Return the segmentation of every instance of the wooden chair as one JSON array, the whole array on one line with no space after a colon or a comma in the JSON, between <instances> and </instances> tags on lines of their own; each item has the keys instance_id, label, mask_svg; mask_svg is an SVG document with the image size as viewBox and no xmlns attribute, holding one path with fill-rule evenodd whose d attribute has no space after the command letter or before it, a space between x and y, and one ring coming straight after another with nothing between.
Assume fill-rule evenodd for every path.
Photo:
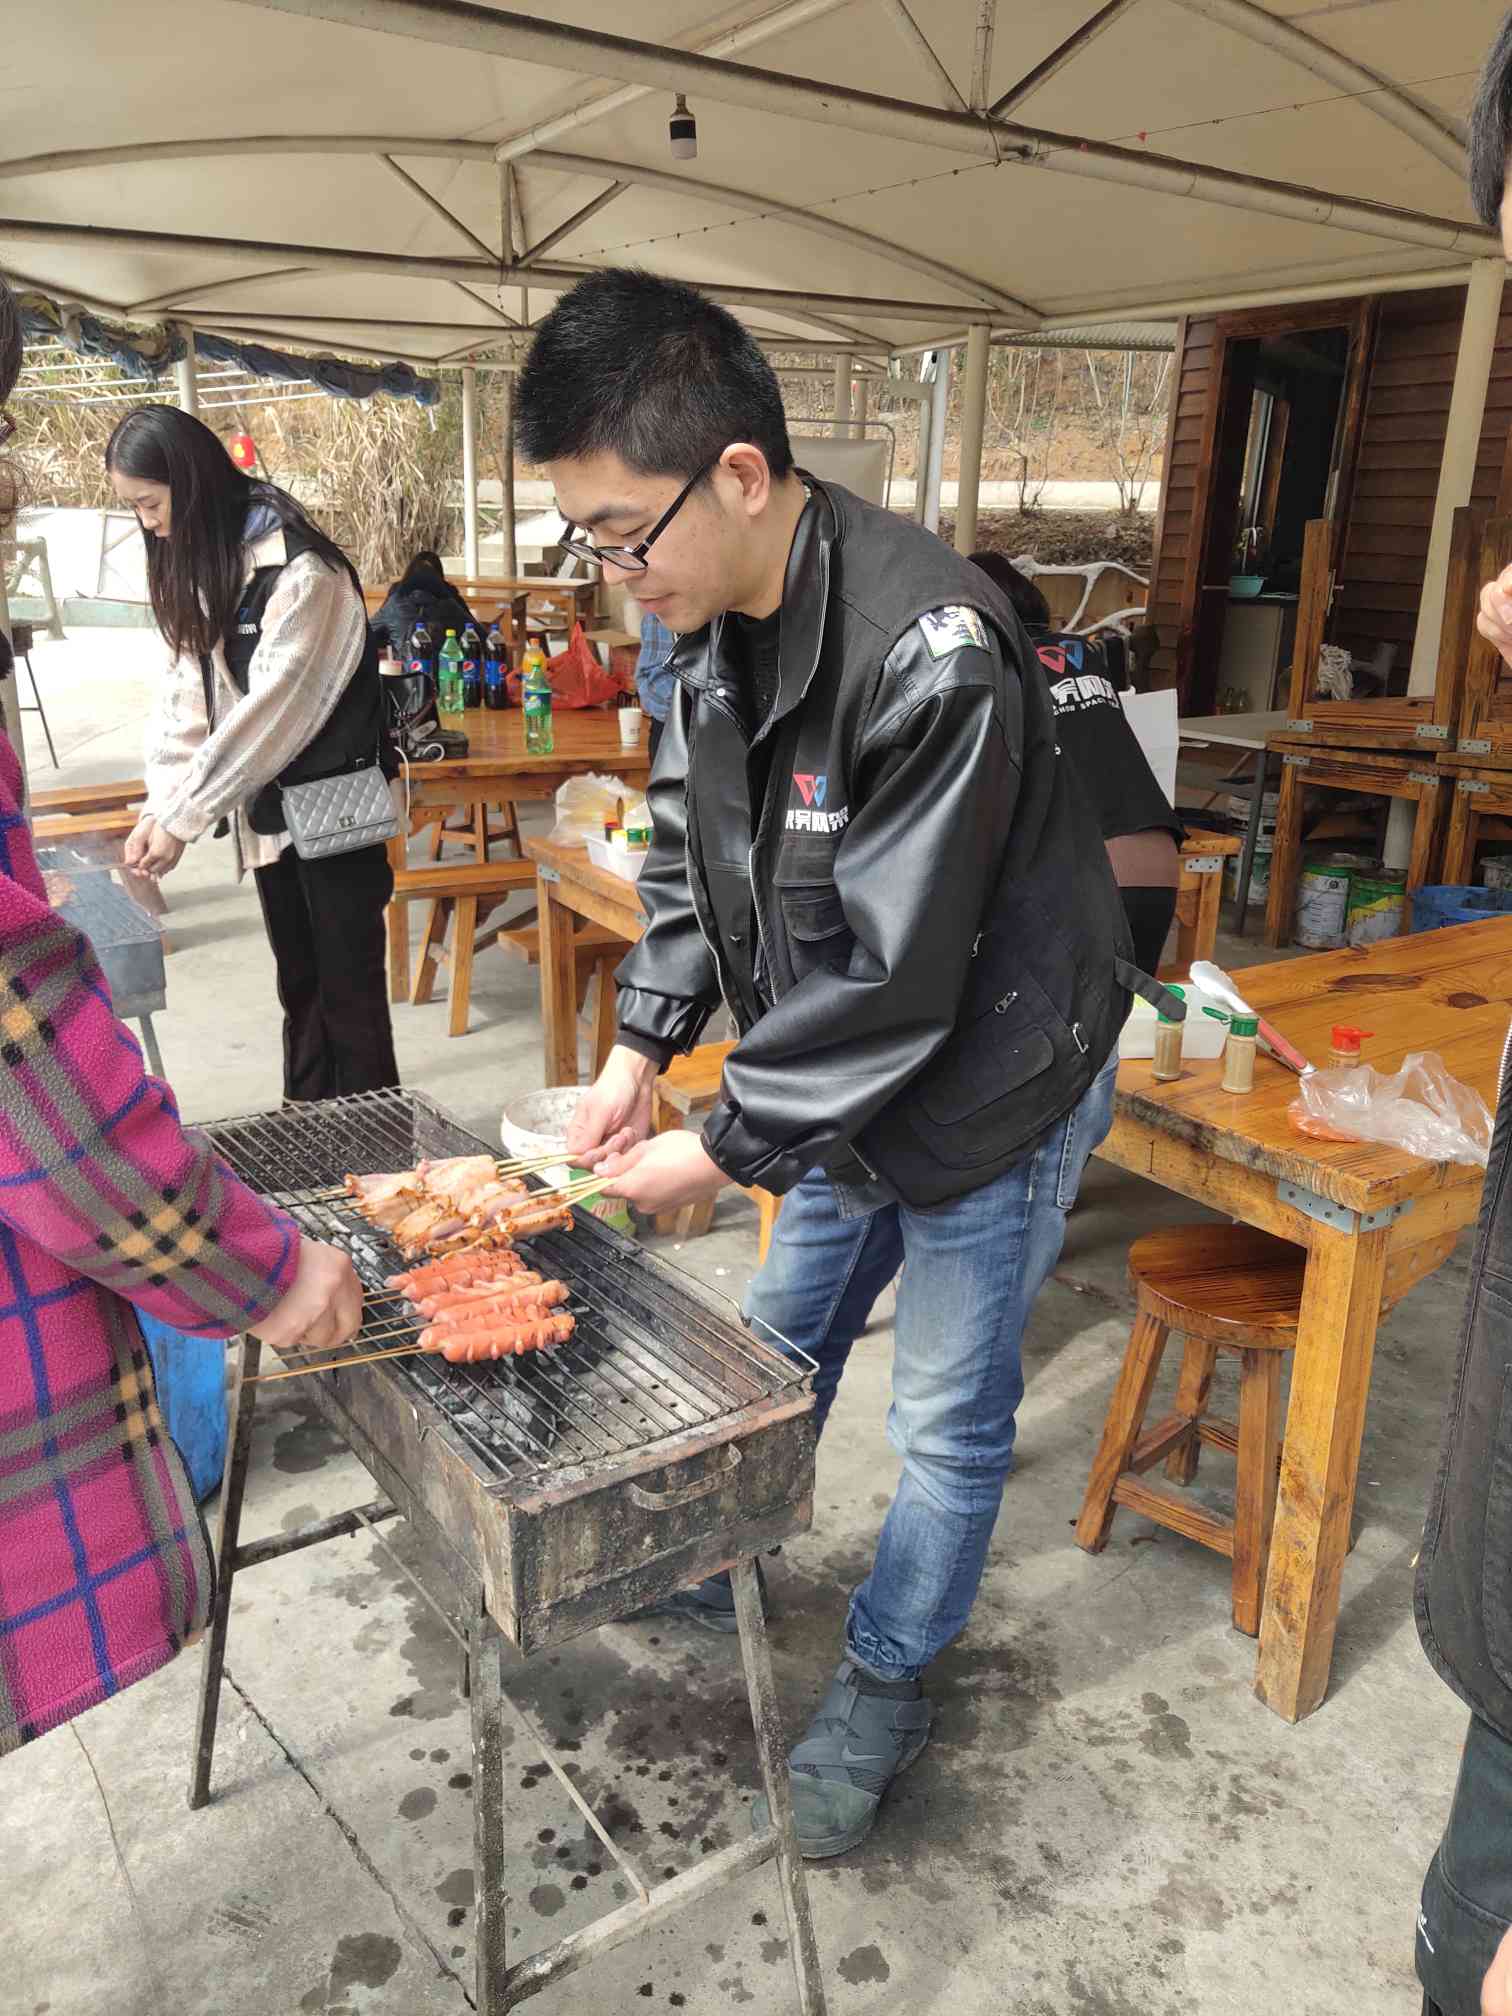
<instances>
[{"instance_id":1,"label":"wooden chair","mask_svg":"<svg viewBox=\"0 0 1512 2016\"><path fill-rule=\"evenodd\" d=\"M467 1032L473 957L480 913L485 917L511 892L535 889L535 864L521 859L434 865L425 867L396 866L394 897L389 910L389 951L391 986L401 966L408 968L408 902L428 899L430 908L420 950L420 961L408 996L413 1005L431 1001L438 965L451 964L449 1036L461 1036ZM451 925L451 945L444 943Z\"/></svg>"},{"instance_id":2,"label":"wooden chair","mask_svg":"<svg viewBox=\"0 0 1512 2016\"><path fill-rule=\"evenodd\" d=\"M1176 962L1171 971L1188 972L1194 960L1211 960L1215 953L1225 859L1241 852L1243 842L1238 836L1190 829L1180 847L1180 870L1175 921L1177 933Z\"/></svg>"},{"instance_id":3,"label":"wooden chair","mask_svg":"<svg viewBox=\"0 0 1512 2016\"><path fill-rule=\"evenodd\" d=\"M601 1071L614 1044L617 1028L615 970L629 948L630 942L596 923L584 922L574 938L577 1013L581 1016L590 983L597 979L594 1025L593 1067L595 1076ZM532 923L501 930L497 938L501 946L525 959L530 967L540 965L540 939L538 925Z\"/></svg>"},{"instance_id":4,"label":"wooden chair","mask_svg":"<svg viewBox=\"0 0 1512 2016\"><path fill-rule=\"evenodd\" d=\"M726 1042L699 1046L687 1056L675 1058L656 1082L653 1109L653 1128L658 1133L683 1127L689 1119L701 1119L717 1103L724 1062L736 1045ZM711 1199L656 1216L655 1230L684 1239L701 1236L710 1229L715 1201ZM745 1192L757 1206L759 1217L759 1262L765 1262L781 1206L781 1198L758 1187Z\"/></svg>"},{"instance_id":5,"label":"wooden chair","mask_svg":"<svg viewBox=\"0 0 1512 2016\"><path fill-rule=\"evenodd\" d=\"M1137 1313L1076 1527L1077 1544L1095 1554L1107 1544L1118 1504L1125 1506L1232 1559L1232 1618L1236 1629L1257 1636L1274 1515L1282 1433L1280 1366L1282 1354L1295 1346L1306 1256L1302 1248L1247 1226L1203 1223L1165 1228L1133 1243L1128 1266L1136 1292ZM1226 1519L1168 1486L1146 1481L1146 1473L1164 1460L1167 1478L1178 1485L1192 1482L1203 1444L1223 1449L1238 1459L1234 1515ZM1184 1333L1188 1343L1173 1411L1145 1432L1144 1419L1169 1333ZM1219 1350L1234 1351L1241 1362L1238 1424L1210 1416L1209 1394Z\"/></svg>"}]
</instances>

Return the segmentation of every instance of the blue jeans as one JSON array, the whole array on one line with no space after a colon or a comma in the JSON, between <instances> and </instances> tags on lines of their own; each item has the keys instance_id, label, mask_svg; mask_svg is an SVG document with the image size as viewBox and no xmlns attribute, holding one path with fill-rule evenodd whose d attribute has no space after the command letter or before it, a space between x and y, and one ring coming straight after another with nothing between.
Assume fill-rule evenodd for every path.
<instances>
[{"instance_id":1,"label":"blue jeans","mask_svg":"<svg viewBox=\"0 0 1512 2016\"><path fill-rule=\"evenodd\" d=\"M1111 1126L1116 1055L1068 1118L1052 1129L1028 1158L989 1184L942 1205L919 1209L892 1203L858 1216L844 1216L827 1178L812 1172L786 1198L769 1258L747 1293L746 1319L775 1342L787 1341L816 1360L816 1426L822 1430L848 1357L880 1293L903 1268L897 1303L889 1439L903 1459L903 1474L884 1524L872 1571L851 1597L846 1636L849 1656L883 1679L911 1679L964 1628L976 1594L1013 1454L1016 1411L1023 1394L1021 1338L1034 1298L1056 1264L1085 1163Z\"/></svg>"}]
</instances>

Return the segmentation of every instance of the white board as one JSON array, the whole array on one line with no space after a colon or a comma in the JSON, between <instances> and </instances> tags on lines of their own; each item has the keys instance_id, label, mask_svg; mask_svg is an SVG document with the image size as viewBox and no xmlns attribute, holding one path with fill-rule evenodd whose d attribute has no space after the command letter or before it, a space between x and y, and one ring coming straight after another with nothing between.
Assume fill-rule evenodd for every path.
<instances>
[{"instance_id":1,"label":"white board","mask_svg":"<svg viewBox=\"0 0 1512 2016\"><path fill-rule=\"evenodd\" d=\"M1120 696L1128 721L1167 800L1174 804L1179 740L1177 696L1173 689L1143 694L1123 692Z\"/></svg>"}]
</instances>

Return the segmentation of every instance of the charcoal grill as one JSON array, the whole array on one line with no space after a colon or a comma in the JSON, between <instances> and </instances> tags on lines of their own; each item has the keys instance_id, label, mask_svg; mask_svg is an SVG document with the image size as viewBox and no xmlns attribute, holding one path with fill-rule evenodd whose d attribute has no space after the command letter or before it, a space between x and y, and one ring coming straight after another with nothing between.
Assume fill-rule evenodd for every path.
<instances>
[{"instance_id":1,"label":"charcoal grill","mask_svg":"<svg viewBox=\"0 0 1512 2016\"><path fill-rule=\"evenodd\" d=\"M709 1888L776 1857L803 2012L824 2010L754 1566L756 1553L809 1526L813 1485L812 1367L749 1334L708 1290L579 1209L570 1228L524 1242L533 1263L568 1286L576 1333L566 1346L484 1365L453 1365L428 1353L311 1372L302 1388L387 1494L376 1502L244 1548L238 1540L262 1347L245 1337L234 1377L230 1442L221 1502L216 1601L206 1645L190 1805L207 1800L232 1583L238 1571L340 1535L401 1515L414 1525L452 1592L442 1618L462 1646L473 1719L478 2009L492 2016ZM522 1715L503 1691L500 1636L526 1654L611 1620L732 1565L743 1659L772 1826L668 1881L652 1884L604 1831L534 1725L526 1726L553 1772L636 1886L638 1900L514 1967L505 1964L502 1880L500 1714ZM348 1251L367 1291L362 1333L345 1355L412 1343L420 1326L384 1279L407 1264L392 1243L353 1212L338 1194L343 1176L406 1168L424 1157L493 1152L421 1094L390 1090L221 1121L204 1130L235 1172L319 1237Z\"/></svg>"}]
</instances>

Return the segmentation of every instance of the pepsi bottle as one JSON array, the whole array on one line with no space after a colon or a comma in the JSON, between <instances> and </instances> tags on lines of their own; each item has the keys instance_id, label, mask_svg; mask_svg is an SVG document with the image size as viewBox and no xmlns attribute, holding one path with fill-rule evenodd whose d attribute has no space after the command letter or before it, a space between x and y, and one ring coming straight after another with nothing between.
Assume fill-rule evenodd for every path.
<instances>
[{"instance_id":1,"label":"pepsi bottle","mask_svg":"<svg viewBox=\"0 0 1512 2016\"><path fill-rule=\"evenodd\" d=\"M475 625L468 623L462 630L459 640L462 655L461 672L464 709L482 706L482 671L483 643Z\"/></svg>"},{"instance_id":2,"label":"pepsi bottle","mask_svg":"<svg viewBox=\"0 0 1512 2016\"><path fill-rule=\"evenodd\" d=\"M496 621L490 629L484 644L483 659L483 706L489 710L499 710L508 706L507 680L509 669L507 642Z\"/></svg>"},{"instance_id":3,"label":"pepsi bottle","mask_svg":"<svg viewBox=\"0 0 1512 2016\"><path fill-rule=\"evenodd\" d=\"M435 692L437 666L435 645L430 631L424 622L417 622L410 635L406 661L406 670L413 677L423 677L427 683L427 691Z\"/></svg>"}]
</instances>

